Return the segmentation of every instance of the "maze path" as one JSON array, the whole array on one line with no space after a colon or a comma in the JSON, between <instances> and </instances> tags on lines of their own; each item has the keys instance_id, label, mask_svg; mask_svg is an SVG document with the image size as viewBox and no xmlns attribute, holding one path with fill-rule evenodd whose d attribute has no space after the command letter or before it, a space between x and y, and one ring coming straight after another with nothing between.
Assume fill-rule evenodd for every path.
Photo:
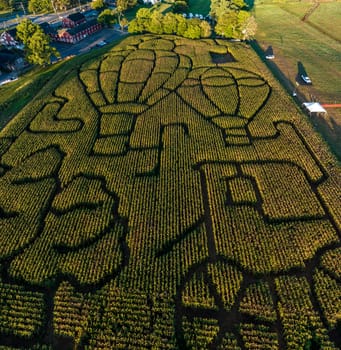
<instances>
[{"instance_id":1,"label":"maze path","mask_svg":"<svg viewBox=\"0 0 341 350\"><path fill-rule=\"evenodd\" d=\"M232 47L236 62L217 65L211 62L210 51L226 49L226 42L212 41L193 42L172 37L130 37L98 60L87 62L54 90L44 104L30 105L17 124L13 124L2 133L0 147L0 196L1 272L0 284L21 284L26 288L38 288L43 295L47 314L47 327L38 327L38 341L49 345L53 334L69 337L81 347L99 348L132 346L138 348L155 343L166 349L163 337L167 337L169 348L220 348L250 349L265 343L280 350L304 345L293 331L296 321L307 336L317 335L323 345L332 349L340 345L336 333L338 307L327 302L336 298L340 290L340 276L332 267L339 256L340 234L337 178L331 176L298 124L297 111L252 55L246 59L245 48L237 44ZM85 309L64 329L61 321L65 316L62 300L84 303ZM0 329L0 344L21 346L27 340L13 324L13 332ZM269 311L261 318L244 306L247 297L262 301L259 307ZM124 334L120 334L123 320L112 316L113 309L131 315ZM265 292L249 292L259 284L268 285ZM130 304L135 291L139 291L137 308ZM114 290L123 297L114 301L109 297ZM157 313L167 309L167 317L163 322ZM291 313L292 309L303 316L297 321ZM137 324L142 322L144 327L133 336ZM291 297L295 288L300 291L297 300ZM57 292L70 287L71 282L71 290L65 294ZM331 297L325 298L323 292L328 289ZM74 325L81 320L81 330Z\"/></svg>"}]
</instances>

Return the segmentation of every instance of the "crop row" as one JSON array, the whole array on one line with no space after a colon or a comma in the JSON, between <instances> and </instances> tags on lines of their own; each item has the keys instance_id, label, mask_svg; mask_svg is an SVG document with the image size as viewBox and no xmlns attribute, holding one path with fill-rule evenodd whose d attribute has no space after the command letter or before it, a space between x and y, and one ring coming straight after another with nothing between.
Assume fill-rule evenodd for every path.
<instances>
[{"instance_id":1,"label":"crop row","mask_svg":"<svg viewBox=\"0 0 341 350\"><path fill-rule=\"evenodd\" d=\"M44 319L44 296L42 293L29 291L25 290L22 286L6 284L0 281L0 333L10 334L22 337L32 337L33 335L37 335L43 325Z\"/></svg>"},{"instance_id":2,"label":"crop row","mask_svg":"<svg viewBox=\"0 0 341 350\"><path fill-rule=\"evenodd\" d=\"M276 314L272 297L269 287L267 282L260 281L256 283L252 284L246 289L245 294L240 304L239 311L243 313L247 313L256 317L261 320L267 320L275 322L276 318Z\"/></svg>"}]
</instances>

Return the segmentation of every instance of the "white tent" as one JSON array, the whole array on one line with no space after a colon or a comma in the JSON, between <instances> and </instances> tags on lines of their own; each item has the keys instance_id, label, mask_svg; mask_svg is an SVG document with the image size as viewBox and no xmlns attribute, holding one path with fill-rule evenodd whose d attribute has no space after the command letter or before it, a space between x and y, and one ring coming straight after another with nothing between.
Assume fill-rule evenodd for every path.
<instances>
[{"instance_id":1,"label":"white tent","mask_svg":"<svg viewBox=\"0 0 341 350\"><path fill-rule=\"evenodd\" d=\"M327 114L327 111L319 104L321 103L315 102L304 102L303 105L308 111L310 115L313 113L322 113Z\"/></svg>"}]
</instances>

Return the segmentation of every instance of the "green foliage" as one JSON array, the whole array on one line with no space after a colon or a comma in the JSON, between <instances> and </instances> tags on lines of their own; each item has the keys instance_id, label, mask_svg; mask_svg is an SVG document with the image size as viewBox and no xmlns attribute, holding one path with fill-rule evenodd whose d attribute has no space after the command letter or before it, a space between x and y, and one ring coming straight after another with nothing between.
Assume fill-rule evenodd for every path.
<instances>
[{"instance_id":1,"label":"green foliage","mask_svg":"<svg viewBox=\"0 0 341 350\"><path fill-rule=\"evenodd\" d=\"M250 35L254 35L254 30L251 31L251 23L249 19L251 17L249 12L243 10L239 11L228 10L228 11L219 16L217 22L215 29L216 33L225 37L232 38L240 39L244 39L247 37L247 33Z\"/></svg>"},{"instance_id":2,"label":"green foliage","mask_svg":"<svg viewBox=\"0 0 341 350\"><path fill-rule=\"evenodd\" d=\"M173 12L176 13L180 13L187 12L188 10L188 5L186 1L176 1L175 3L174 1L173 8Z\"/></svg>"},{"instance_id":3,"label":"green foliage","mask_svg":"<svg viewBox=\"0 0 341 350\"><path fill-rule=\"evenodd\" d=\"M146 8L138 9L135 20L130 22L128 30L132 33L137 33L150 32L156 34L175 34L193 39L197 39L203 37L209 37L211 34L211 26L205 21L201 21L198 19L186 19L180 14L174 14L169 12L165 15L156 10L151 10Z\"/></svg>"},{"instance_id":4,"label":"green foliage","mask_svg":"<svg viewBox=\"0 0 341 350\"><path fill-rule=\"evenodd\" d=\"M218 18L219 17L229 10L235 11L239 11L247 8L247 4L242 0L212 0L211 3L211 9L210 13L212 17Z\"/></svg>"},{"instance_id":5,"label":"green foliage","mask_svg":"<svg viewBox=\"0 0 341 350\"><path fill-rule=\"evenodd\" d=\"M16 28L17 31L17 35L18 39L22 41L25 46L26 44L27 46L28 42L34 33L40 29L39 25L34 23L28 19L26 17Z\"/></svg>"},{"instance_id":6,"label":"green foliage","mask_svg":"<svg viewBox=\"0 0 341 350\"><path fill-rule=\"evenodd\" d=\"M37 30L39 31L35 31L28 41L27 46L27 57L28 61L34 64L42 65L47 64L51 62L51 58L53 55L58 57L59 55L56 49L50 46L50 37L41 30Z\"/></svg>"},{"instance_id":7,"label":"green foliage","mask_svg":"<svg viewBox=\"0 0 341 350\"><path fill-rule=\"evenodd\" d=\"M113 12L113 11L109 9L105 9L99 14L98 18L98 22L108 26L113 25L116 21L116 17Z\"/></svg>"},{"instance_id":8,"label":"green foliage","mask_svg":"<svg viewBox=\"0 0 341 350\"><path fill-rule=\"evenodd\" d=\"M254 16L252 16L248 10L248 5L242 0L213 0L211 3L211 11L210 13L213 18L215 18L216 22L215 32L220 35L224 37L245 40L251 38L255 35L257 27Z\"/></svg>"},{"instance_id":9,"label":"green foliage","mask_svg":"<svg viewBox=\"0 0 341 350\"><path fill-rule=\"evenodd\" d=\"M42 65L50 63L52 55L59 56L59 54L56 49L50 46L50 37L43 32L39 25L32 23L29 19L24 19L17 27L17 34L18 38L22 41L25 46L26 53L26 57L28 61L34 64Z\"/></svg>"},{"instance_id":10,"label":"green foliage","mask_svg":"<svg viewBox=\"0 0 341 350\"><path fill-rule=\"evenodd\" d=\"M211 25L206 21L201 21L200 26L201 34L200 32L200 37L202 38L206 38L210 37L212 32Z\"/></svg>"},{"instance_id":11,"label":"green foliage","mask_svg":"<svg viewBox=\"0 0 341 350\"><path fill-rule=\"evenodd\" d=\"M0 0L0 10L4 10L11 9L12 7L12 1L10 0Z\"/></svg>"},{"instance_id":12,"label":"green foliage","mask_svg":"<svg viewBox=\"0 0 341 350\"><path fill-rule=\"evenodd\" d=\"M129 8L133 7L137 4L137 0L117 0L116 3L117 8L124 12L125 11Z\"/></svg>"},{"instance_id":13,"label":"green foliage","mask_svg":"<svg viewBox=\"0 0 341 350\"><path fill-rule=\"evenodd\" d=\"M52 0L53 5L54 9L60 11L64 11L72 4L72 0Z\"/></svg>"},{"instance_id":14,"label":"green foliage","mask_svg":"<svg viewBox=\"0 0 341 350\"><path fill-rule=\"evenodd\" d=\"M92 0L91 7L96 10L100 10L104 8L105 7L105 3L104 0L94 0L93 2Z\"/></svg>"},{"instance_id":15,"label":"green foliage","mask_svg":"<svg viewBox=\"0 0 341 350\"><path fill-rule=\"evenodd\" d=\"M28 8L29 12L36 13L44 12L48 12L52 10L52 6L50 0L29 0L28 4Z\"/></svg>"},{"instance_id":16,"label":"green foliage","mask_svg":"<svg viewBox=\"0 0 341 350\"><path fill-rule=\"evenodd\" d=\"M191 19L187 20L187 28L183 35L185 37L192 39L197 39L201 37L201 21L198 19Z\"/></svg>"},{"instance_id":17,"label":"green foliage","mask_svg":"<svg viewBox=\"0 0 341 350\"><path fill-rule=\"evenodd\" d=\"M148 31L155 34L162 34L163 32L162 24L163 20L163 14L158 11L153 11L150 17L148 25L147 30Z\"/></svg>"},{"instance_id":18,"label":"green foliage","mask_svg":"<svg viewBox=\"0 0 341 350\"><path fill-rule=\"evenodd\" d=\"M163 28L163 32L166 34L175 34L177 31L177 21L175 16L172 12L168 12L163 18L162 24Z\"/></svg>"}]
</instances>

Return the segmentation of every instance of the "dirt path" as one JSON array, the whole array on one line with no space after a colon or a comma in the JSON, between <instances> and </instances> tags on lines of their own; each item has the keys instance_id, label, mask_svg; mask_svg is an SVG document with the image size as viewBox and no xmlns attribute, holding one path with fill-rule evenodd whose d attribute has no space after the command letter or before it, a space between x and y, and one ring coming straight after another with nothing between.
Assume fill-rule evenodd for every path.
<instances>
[{"instance_id":1,"label":"dirt path","mask_svg":"<svg viewBox=\"0 0 341 350\"><path fill-rule=\"evenodd\" d=\"M310 8L302 18L301 20L304 22L307 21L307 20L312 13L318 8L320 4L319 1L314 1L314 5Z\"/></svg>"}]
</instances>

